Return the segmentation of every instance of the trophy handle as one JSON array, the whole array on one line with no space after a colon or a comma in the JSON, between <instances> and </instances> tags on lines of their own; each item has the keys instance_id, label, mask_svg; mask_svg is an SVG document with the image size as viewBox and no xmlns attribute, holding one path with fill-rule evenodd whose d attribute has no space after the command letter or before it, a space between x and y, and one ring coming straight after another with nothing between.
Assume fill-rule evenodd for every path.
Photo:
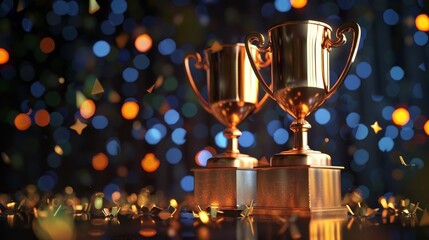
<instances>
[{"instance_id":1,"label":"trophy handle","mask_svg":"<svg viewBox=\"0 0 429 240\"><path fill-rule=\"evenodd\" d=\"M346 32L353 32L353 39L351 44L350 51L347 61L343 70L335 83L331 89L328 89L327 82L325 78L324 80L325 90L327 94L325 99L327 99L333 95L337 90L344 80L346 76L350 69L351 65L354 61L358 48L361 35L361 31L360 26L356 23L352 22L350 23L346 23L342 25L337 29L336 34L337 40L333 43L329 37L323 46L330 51L332 47L336 48L341 46L345 44L347 40L344 34Z\"/></svg>"},{"instance_id":2,"label":"trophy handle","mask_svg":"<svg viewBox=\"0 0 429 240\"><path fill-rule=\"evenodd\" d=\"M270 52L266 52L265 59L265 61L263 61L260 54L257 55L257 59L258 67L260 68L269 66L271 63L271 54ZM265 93L261 100L255 104L255 108L254 113L258 112L261 108L270 95L269 95L267 91L265 91ZM271 83L270 88L272 85ZM259 81L259 78L258 79Z\"/></svg>"},{"instance_id":3,"label":"trophy handle","mask_svg":"<svg viewBox=\"0 0 429 240\"><path fill-rule=\"evenodd\" d=\"M245 45L248 58L254 72L259 82L265 91L268 96L275 100L273 90L269 87L259 71L257 66L252 56L250 49L250 45L253 41L258 40L259 44L257 45L257 49L262 52L268 52L268 54L271 50L269 44L265 44L265 40L263 35L259 33L254 32L249 34L246 37ZM265 67L265 64L260 65ZM265 96L264 95L263 99L267 97ZM271 60L269 60L269 63L271 63ZM268 46L263 46L266 45Z\"/></svg>"},{"instance_id":4,"label":"trophy handle","mask_svg":"<svg viewBox=\"0 0 429 240\"><path fill-rule=\"evenodd\" d=\"M202 60L201 55L198 53L192 53L194 52L186 54L186 55L184 59L184 63L188 80L190 84L192 89L195 93L198 99L202 105L205 110L210 113L211 113L211 111L209 103L203 97L197 87L194 80L189 64L190 59L195 59L196 63L195 61L194 67L198 69L204 69L207 67L206 66Z\"/></svg>"}]
</instances>

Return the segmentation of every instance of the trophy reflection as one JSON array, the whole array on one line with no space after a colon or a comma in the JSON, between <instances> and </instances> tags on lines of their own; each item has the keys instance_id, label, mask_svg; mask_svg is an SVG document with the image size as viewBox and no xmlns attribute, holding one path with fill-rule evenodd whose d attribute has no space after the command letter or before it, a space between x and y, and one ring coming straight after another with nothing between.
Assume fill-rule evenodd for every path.
<instances>
[{"instance_id":1,"label":"trophy reflection","mask_svg":"<svg viewBox=\"0 0 429 240\"><path fill-rule=\"evenodd\" d=\"M245 44L247 52L251 50L251 43L256 41L259 51L271 53L272 57L271 66L271 88L266 82L258 70L253 58L249 57L250 62L261 85L271 98L277 102L282 109L295 118L289 127L294 133L294 144L292 149L275 154L270 160L270 168L261 170L258 174L258 206L283 207L293 211L300 209L304 212L322 208L332 208L339 207L341 198L340 183L340 167L331 167L331 159L329 155L311 149L308 145L308 132L311 127L305 118L319 107L336 92L344 80L356 55L360 36L360 28L358 24L352 23L345 24L336 31L336 41L331 40L331 27L323 22L311 21L288 22L275 26L268 31L269 40L266 41L261 33L252 33L247 36ZM329 53L331 49L343 46L346 42L345 32L352 32L353 36L346 64L338 79L331 88L329 73ZM270 182L280 180L285 186L283 192L276 189L277 193L273 196ZM300 190L304 188L307 192Z\"/></svg>"},{"instance_id":2,"label":"trophy reflection","mask_svg":"<svg viewBox=\"0 0 429 240\"><path fill-rule=\"evenodd\" d=\"M239 152L238 145L238 137L242 134L237 126L252 113L260 109L267 98L267 94L258 101L259 89L258 80L246 55L246 50L243 43L232 44L216 45L206 50L204 60L199 53L190 53L186 55L184 62L188 79L190 84L198 99L206 111L211 114L226 127L223 133L227 140L227 146L225 152L214 156L208 160L206 169L195 170L195 195L200 204L211 204L215 203L224 207L232 207L250 203L254 196L256 184L256 175L253 169L258 165L258 159ZM205 70L207 75L207 83L208 101L203 97L195 83L190 66L190 59L195 59L194 68ZM262 62L256 47L250 47L249 52L255 60L254 65L257 69L270 63Z\"/></svg>"}]
</instances>

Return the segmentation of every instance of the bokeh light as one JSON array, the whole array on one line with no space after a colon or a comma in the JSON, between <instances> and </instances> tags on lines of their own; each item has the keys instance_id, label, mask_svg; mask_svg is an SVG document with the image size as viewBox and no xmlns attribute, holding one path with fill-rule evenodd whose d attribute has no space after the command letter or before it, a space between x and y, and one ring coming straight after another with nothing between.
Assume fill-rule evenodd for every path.
<instances>
[{"instance_id":1,"label":"bokeh light","mask_svg":"<svg viewBox=\"0 0 429 240\"><path fill-rule=\"evenodd\" d=\"M14 120L14 124L17 129L23 131L27 130L31 125L31 119L27 114L23 113L19 113L15 118Z\"/></svg>"},{"instance_id":2,"label":"bokeh light","mask_svg":"<svg viewBox=\"0 0 429 240\"><path fill-rule=\"evenodd\" d=\"M307 4L307 0L290 0L290 3L293 8L298 8L296 9L304 8Z\"/></svg>"},{"instance_id":3,"label":"bokeh light","mask_svg":"<svg viewBox=\"0 0 429 240\"><path fill-rule=\"evenodd\" d=\"M136 118L139 112L140 107L139 106L137 102L133 101L126 101L128 102L124 102L121 108L121 114L123 118L128 120L132 120Z\"/></svg>"},{"instance_id":4,"label":"bokeh light","mask_svg":"<svg viewBox=\"0 0 429 240\"><path fill-rule=\"evenodd\" d=\"M392 120L394 123L395 124L399 126L403 126L407 124L410 119L410 115L407 109L401 107L396 109L395 109L392 114Z\"/></svg>"},{"instance_id":5,"label":"bokeh light","mask_svg":"<svg viewBox=\"0 0 429 240\"><path fill-rule=\"evenodd\" d=\"M147 172L154 172L158 169L160 165L160 161L156 158L155 154L151 153L147 153L143 159L142 158L141 165L142 169Z\"/></svg>"},{"instance_id":6,"label":"bokeh light","mask_svg":"<svg viewBox=\"0 0 429 240\"><path fill-rule=\"evenodd\" d=\"M48 111L44 109L39 109L41 110L36 111L34 118L36 125L41 126L39 127L44 127L49 125L50 121L50 115Z\"/></svg>"},{"instance_id":7,"label":"bokeh light","mask_svg":"<svg viewBox=\"0 0 429 240\"><path fill-rule=\"evenodd\" d=\"M92 157L92 166L95 170L100 171L102 171L106 169L109 163L109 160L107 155L101 152Z\"/></svg>"},{"instance_id":8,"label":"bokeh light","mask_svg":"<svg viewBox=\"0 0 429 240\"><path fill-rule=\"evenodd\" d=\"M4 64L8 62L9 60L9 54L7 50L3 48L0 48L0 64Z\"/></svg>"},{"instance_id":9,"label":"bokeh light","mask_svg":"<svg viewBox=\"0 0 429 240\"><path fill-rule=\"evenodd\" d=\"M136 49L140 52L148 52L151 48L153 43L152 42L152 38L147 34L140 34L136 39L134 43Z\"/></svg>"},{"instance_id":10,"label":"bokeh light","mask_svg":"<svg viewBox=\"0 0 429 240\"><path fill-rule=\"evenodd\" d=\"M104 57L108 55L110 53L111 49L110 44L103 40L99 40L101 41L97 41L93 46L93 50L94 54L98 57Z\"/></svg>"},{"instance_id":11,"label":"bokeh light","mask_svg":"<svg viewBox=\"0 0 429 240\"><path fill-rule=\"evenodd\" d=\"M94 114L96 110L96 107L94 101L90 99L85 99L80 106L80 113L82 117L87 119L92 117Z\"/></svg>"},{"instance_id":12,"label":"bokeh light","mask_svg":"<svg viewBox=\"0 0 429 240\"><path fill-rule=\"evenodd\" d=\"M424 129L425 133L429 136L429 120L427 120L424 125Z\"/></svg>"},{"instance_id":13,"label":"bokeh light","mask_svg":"<svg viewBox=\"0 0 429 240\"><path fill-rule=\"evenodd\" d=\"M180 185L183 190L187 192L190 192L194 190L194 177L190 175L183 177L180 182Z\"/></svg>"},{"instance_id":14,"label":"bokeh light","mask_svg":"<svg viewBox=\"0 0 429 240\"><path fill-rule=\"evenodd\" d=\"M415 19L415 25L418 30L423 31L429 31L429 16L426 14L419 14Z\"/></svg>"}]
</instances>

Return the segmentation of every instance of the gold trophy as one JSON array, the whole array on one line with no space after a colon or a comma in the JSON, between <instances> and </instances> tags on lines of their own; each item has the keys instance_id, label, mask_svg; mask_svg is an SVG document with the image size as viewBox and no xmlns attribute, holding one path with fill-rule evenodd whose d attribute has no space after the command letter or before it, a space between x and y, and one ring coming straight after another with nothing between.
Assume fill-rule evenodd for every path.
<instances>
[{"instance_id":1,"label":"gold trophy","mask_svg":"<svg viewBox=\"0 0 429 240\"><path fill-rule=\"evenodd\" d=\"M241 43L231 44L215 45L205 51L204 61L199 53L190 53L185 56L184 62L188 79L190 84L198 99L206 111L211 114L226 127L223 133L227 140L227 146L225 152L210 158L207 162L207 168L201 169L194 169L195 175L195 184L194 193L198 204L203 205L217 204L224 208L234 208L244 206L254 199L256 190L256 174L253 168L258 165L258 160L248 155L240 153L238 146L238 137L242 134L236 126L253 112L259 110L267 98L267 93L259 102L258 97L259 88L258 80L246 55L245 45ZM190 59L195 59L194 67L198 69L204 69L207 74L208 101L204 99L194 81L190 67ZM268 65L268 60L263 64L256 47L251 47L249 52L255 60L253 64L257 68Z\"/></svg>"},{"instance_id":2,"label":"gold trophy","mask_svg":"<svg viewBox=\"0 0 429 240\"><path fill-rule=\"evenodd\" d=\"M272 27L268 32L268 43L261 33L250 33L246 38L246 50L250 52L252 42L257 41L257 46L260 52L267 52L272 54L271 69L271 87L267 85L253 60L249 55L250 62L261 85L271 98L277 102L281 108L295 118L290 127L294 134L294 145L292 149L275 154L270 160L270 167L264 168L259 168L257 176L258 182L256 203L258 208L273 212L295 212L303 215L331 211L346 215L345 207L341 207L340 171L342 167L331 166L331 159L329 155L309 149L307 135L311 125L304 119L311 113L319 107L336 92L345 78L356 55L360 38L360 26L355 23L348 23L340 26L336 32L336 41L331 40L332 28L323 22L309 21L288 22ZM345 32L352 32L353 36L347 61L338 79L331 88L329 74L329 52L334 48L340 47L346 43ZM280 187L272 182L281 183Z\"/></svg>"}]
</instances>

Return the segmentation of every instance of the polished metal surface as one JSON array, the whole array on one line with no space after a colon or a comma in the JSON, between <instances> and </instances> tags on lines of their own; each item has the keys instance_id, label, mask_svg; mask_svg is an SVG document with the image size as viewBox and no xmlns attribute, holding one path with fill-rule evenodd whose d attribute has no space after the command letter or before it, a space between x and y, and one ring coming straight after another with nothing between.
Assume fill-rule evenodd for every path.
<instances>
[{"instance_id":1,"label":"polished metal surface","mask_svg":"<svg viewBox=\"0 0 429 240\"><path fill-rule=\"evenodd\" d=\"M291 125L291 129L294 133L294 146L292 150L276 154L270 161L271 166L281 166L299 164L313 164L330 165L330 160L324 156L317 158L311 158L304 156L318 153L309 149L307 137L307 132L311 127L305 118L319 107L331 96L335 93L344 80L356 55L360 36L360 28L358 24L354 23L343 24L336 32L337 41L331 41L332 28L323 22L311 21L288 22L275 26L268 31L268 42L261 33L250 33L246 38L246 50L251 53L251 42L258 41L257 46L260 52L271 53L271 88L266 82L259 71L251 55L248 56L253 69L262 87L279 105L285 111L295 118ZM337 81L331 88L329 73L329 53L331 49L342 46L346 41L344 33L349 31L353 33L351 47L346 64ZM295 161L288 163L281 163L287 161L291 156ZM302 161L296 161L297 156L293 155L303 156ZM311 163L310 159L317 160Z\"/></svg>"},{"instance_id":2,"label":"polished metal surface","mask_svg":"<svg viewBox=\"0 0 429 240\"><path fill-rule=\"evenodd\" d=\"M257 167L257 192L255 214L269 214L273 215L284 214L297 214L301 216L330 216L343 217L347 216L347 209L342 205L340 172L343 167L325 166L302 166L270 167Z\"/></svg>"},{"instance_id":3,"label":"polished metal surface","mask_svg":"<svg viewBox=\"0 0 429 240\"><path fill-rule=\"evenodd\" d=\"M208 160L207 167L228 167L251 168L258 165L257 159L241 154L238 148L238 137L242 134L236 126L240 123L252 113L259 110L268 97L267 93L261 100L258 100L259 90L259 85L258 80L247 57L245 45L239 43L235 44L223 44L220 49L208 48L205 52L204 60L199 53L190 53L185 56L185 67L189 82L194 92L204 108L210 113L220 122L227 127L224 132L228 142L226 151ZM207 74L208 100L204 99L195 82L190 67L190 59L195 59L194 67L198 69L204 69ZM269 62L262 62L256 47L251 47L248 53L252 55L252 59L256 59L255 67L258 68L268 65Z\"/></svg>"},{"instance_id":4,"label":"polished metal surface","mask_svg":"<svg viewBox=\"0 0 429 240\"><path fill-rule=\"evenodd\" d=\"M249 205L251 201L256 198L256 171L252 169L224 168L202 168L198 169L193 169L195 180L194 195L196 203L205 208L210 205L219 205L220 210L231 209L242 209L245 205Z\"/></svg>"}]
</instances>

